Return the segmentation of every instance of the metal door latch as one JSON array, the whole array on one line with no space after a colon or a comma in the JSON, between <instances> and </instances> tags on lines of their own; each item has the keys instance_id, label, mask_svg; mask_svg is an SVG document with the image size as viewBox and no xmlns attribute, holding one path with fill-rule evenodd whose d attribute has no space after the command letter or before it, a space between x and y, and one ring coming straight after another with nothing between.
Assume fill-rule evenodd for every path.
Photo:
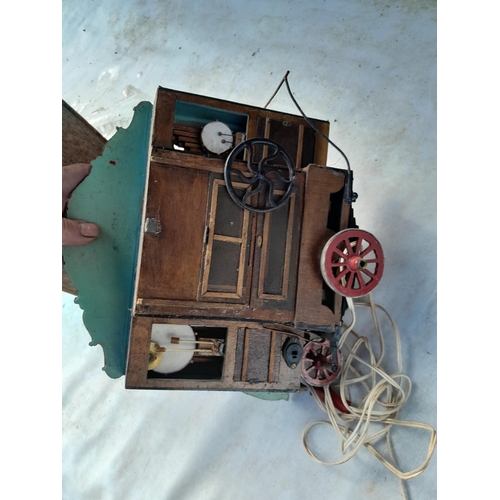
<instances>
[{"instance_id":1,"label":"metal door latch","mask_svg":"<svg viewBox=\"0 0 500 500\"><path fill-rule=\"evenodd\" d=\"M158 219L154 218L146 218L145 225L145 230L144 228L145 233L155 234L159 234L161 231L161 225Z\"/></svg>"}]
</instances>

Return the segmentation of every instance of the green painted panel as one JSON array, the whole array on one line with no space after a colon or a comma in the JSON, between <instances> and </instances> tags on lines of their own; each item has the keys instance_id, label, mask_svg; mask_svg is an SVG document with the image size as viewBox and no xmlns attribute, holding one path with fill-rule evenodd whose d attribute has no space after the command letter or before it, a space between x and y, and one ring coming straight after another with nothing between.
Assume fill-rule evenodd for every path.
<instances>
[{"instance_id":1,"label":"green painted panel","mask_svg":"<svg viewBox=\"0 0 500 500\"><path fill-rule=\"evenodd\" d=\"M220 121L224 123L234 132L241 132L245 133L247 128L248 115L223 110L203 105L176 100L174 120L175 124L189 124L201 127L212 121Z\"/></svg>"},{"instance_id":2,"label":"green painted panel","mask_svg":"<svg viewBox=\"0 0 500 500\"><path fill-rule=\"evenodd\" d=\"M263 400L272 401L282 400L289 401L289 393L283 392L264 391L260 392L254 391L256 392L243 392L246 394Z\"/></svg>"},{"instance_id":3,"label":"green painted panel","mask_svg":"<svg viewBox=\"0 0 500 500\"><path fill-rule=\"evenodd\" d=\"M135 109L133 120L127 129L121 129L108 141L102 156L92 162L92 171L74 192L68 204L68 218L84 220L98 224L100 228L100 236L94 243L79 247L63 247L63 255L66 271L79 293L75 301L83 310L83 321L92 338L90 345L102 345L105 359L103 369L110 378L118 378L125 373L138 248L142 206L148 157L152 110L153 106L148 102L142 102Z\"/></svg>"}]
</instances>

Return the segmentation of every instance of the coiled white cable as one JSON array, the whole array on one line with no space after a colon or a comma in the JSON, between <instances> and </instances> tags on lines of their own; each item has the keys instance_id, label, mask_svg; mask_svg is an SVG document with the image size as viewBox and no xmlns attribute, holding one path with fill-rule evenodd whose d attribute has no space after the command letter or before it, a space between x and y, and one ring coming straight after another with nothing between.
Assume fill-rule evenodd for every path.
<instances>
[{"instance_id":1,"label":"coiled white cable","mask_svg":"<svg viewBox=\"0 0 500 500\"><path fill-rule=\"evenodd\" d=\"M435 429L431 426L423 423L399 420L396 416L408 399L411 391L411 379L403 373L400 333L397 326L387 311L382 307L374 303L369 293L367 302L355 302L350 298L346 299L352 314L352 323L346 327L341 335L338 346L344 354L345 359L340 377L328 386L323 387L325 398L324 404L320 399L315 389L303 380L320 407L329 416L329 421L316 421L308 425L303 432L303 444L310 457L317 462L326 465L338 465L346 462L354 456L361 446L365 447L392 472L400 479L404 498L407 498L403 481L417 476L425 470L435 449L437 437ZM409 472L403 472L397 468L390 440L390 431L393 425L424 429L430 431L430 439L426 458L420 466ZM308 444L307 437L311 428L320 424L329 425L335 429L341 439L341 451L344 457L336 462L326 462L318 458ZM378 309L388 317L394 331L396 351L397 373L390 375L386 373L381 365L385 354L385 343L377 312ZM355 307L370 307L380 347L380 354L377 358L367 337L358 335L354 330L356 319ZM388 445L390 461L385 458L374 448L373 442L385 435ZM366 394L357 405L352 403L349 388L357 384L365 389ZM335 388L339 395L345 408L350 413L345 413L335 407L329 388ZM383 428L369 435L370 425L373 421L383 424ZM363 367L368 369L367 373L360 373ZM364 356L359 352L364 346L365 350Z\"/></svg>"}]
</instances>

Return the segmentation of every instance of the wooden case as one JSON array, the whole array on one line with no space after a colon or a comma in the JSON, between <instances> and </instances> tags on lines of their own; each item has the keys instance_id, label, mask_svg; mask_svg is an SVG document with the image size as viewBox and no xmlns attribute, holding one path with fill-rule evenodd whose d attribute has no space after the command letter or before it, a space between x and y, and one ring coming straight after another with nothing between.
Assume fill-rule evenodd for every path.
<instances>
[{"instance_id":1,"label":"wooden case","mask_svg":"<svg viewBox=\"0 0 500 500\"><path fill-rule=\"evenodd\" d=\"M159 88L155 104L143 218L143 229L136 280L136 293L130 337L126 379L126 388L246 390L251 391L295 391L300 389L300 372L286 364L281 349L287 337L282 331L292 328L307 331L332 331L341 319L341 297L336 296L322 281L319 262L323 246L334 233L348 227L351 215L350 206L343 201L345 171L320 166L326 163L327 145L301 117L216 99ZM259 137L271 139L282 146L295 163L296 179L293 193L284 207L268 213L256 213L240 208L230 197L225 186L223 172L227 154L215 155L204 149L200 137L201 127L212 121L221 121L230 127L237 141ZM218 339L225 344L223 356L193 356L190 365L176 373L165 375L147 369L152 328L154 324L188 325L201 336ZM315 126L328 136L329 122L313 120ZM241 157L237 169L247 167ZM235 187L244 190L244 184Z\"/></svg>"}]
</instances>

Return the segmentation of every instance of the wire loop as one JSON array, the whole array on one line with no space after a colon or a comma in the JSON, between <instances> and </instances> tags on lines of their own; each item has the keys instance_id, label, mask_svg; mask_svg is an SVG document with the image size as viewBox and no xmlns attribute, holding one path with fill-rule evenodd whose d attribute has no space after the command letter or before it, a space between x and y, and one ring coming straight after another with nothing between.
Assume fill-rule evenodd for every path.
<instances>
[{"instance_id":1,"label":"wire loop","mask_svg":"<svg viewBox=\"0 0 500 500\"><path fill-rule=\"evenodd\" d=\"M385 466L400 479L403 497L407 498L403 481L416 477L424 471L433 455L437 439L437 433L433 427L424 423L400 420L396 417L410 396L412 383L409 377L403 373L400 333L396 324L384 308L374 303L371 294L367 294L368 302L354 302L352 298L346 298L352 317L351 324L345 325L337 346L343 350L345 359L341 375L329 385L324 387L324 404L315 389L303 379L320 408L329 416L329 421L316 421L309 424L303 432L302 440L305 450L313 460L324 465L339 465L348 461L355 455L361 446L365 447ZM400 426L424 429L430 432L429 444L426 457L420 466L408 472L404 472L399 469L394 456L390 439L391 426ZM328 425L335 429L341 440L341 451L344 457L336 462L326 462L317 457L308 443L307 439L310 429L319 424ZM377 310L383 311L389 320L394 332L396 351L397 373L390 375L381 367L385 352L385 344ZM367 337L358 335L354 330L356 319L356 307L370 307L380 349L380 356L376 356ZM390 459L385 459L374 446L375 441L384 436L386 438ZM349 389L356 385L367 393L357 405L353 403ZM330 390L335 389L339 394L343 404L349 413L345 413L335 407ZM383 428L371 433L370 428L373 423L383 424Z\"/></svg>"}]
</instances>

